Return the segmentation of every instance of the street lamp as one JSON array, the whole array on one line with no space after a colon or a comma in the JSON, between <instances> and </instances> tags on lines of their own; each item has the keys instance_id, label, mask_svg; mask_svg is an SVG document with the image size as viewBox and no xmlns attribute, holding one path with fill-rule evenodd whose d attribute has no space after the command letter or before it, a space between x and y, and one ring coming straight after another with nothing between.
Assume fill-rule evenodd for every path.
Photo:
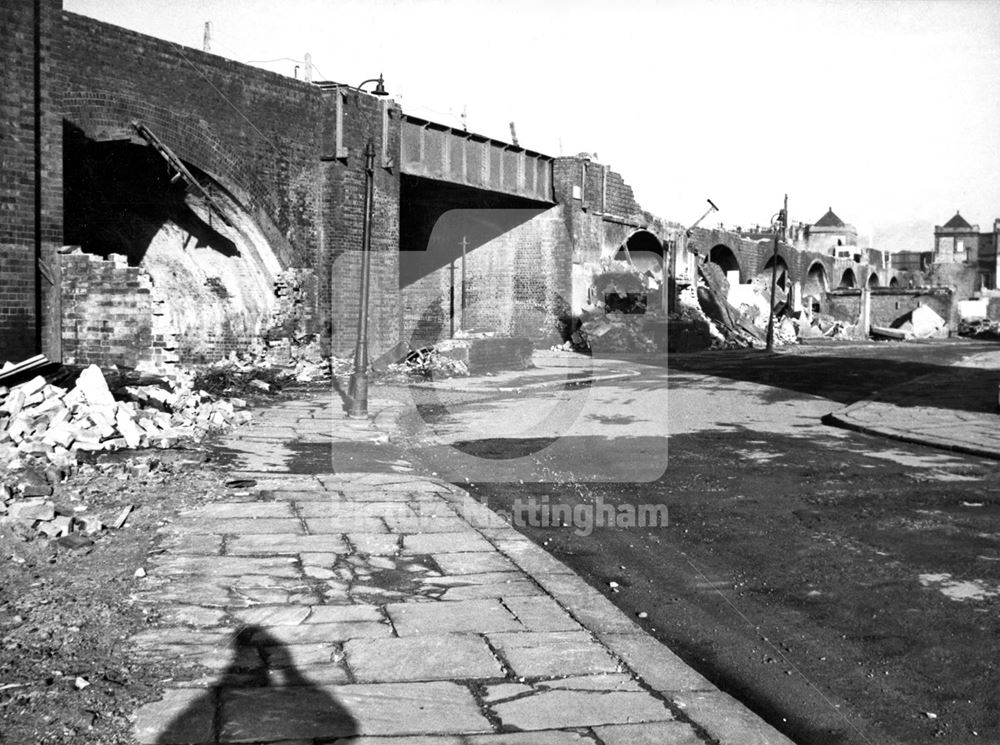
<instances>
[{"instance_id":1,"label":"street lamp","mask_svg":"<svg viewBox=\"0 0 1000 745\"><path fill-rule=\"evenodd\" d=\"M776 289L777 269L779 254L779 236L783 235L784 231L787 226L787 208L788 198L786 193L784 200L784 207L780 210L772 224L774 231L774 236L769 311L769 316L766 337L766 351L773 352L774 322L774 310Z\"/></svg>"},{"instance_id":2,"label":"street lamp","mask_svg":"<svg viewBox=\"0 0 1000 745\"><path fill-rule=\"evenodd\" d=\"M365 114L367 126L367 139L365 149L365 191L362 248L360 299L354 366L349 388L350 404L348 415L353 418L366 418L368 413L368 308L370 289L371 235L374 189L374 169L375 149L371 119ZM362 92L366 84L374 82L377 84L371 95L382 96L389 95L384 86L383 78L380 73L379 77L366 80L353 89Z\"/></svg>"}]
</instances>

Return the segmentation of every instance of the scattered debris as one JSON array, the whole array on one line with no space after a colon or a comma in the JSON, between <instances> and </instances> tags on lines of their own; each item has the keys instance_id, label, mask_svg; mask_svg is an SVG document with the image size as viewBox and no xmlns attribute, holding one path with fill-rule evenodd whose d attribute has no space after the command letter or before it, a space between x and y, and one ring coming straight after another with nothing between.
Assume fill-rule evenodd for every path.
<instances>
[{"instance_id":1,"label":"scattered debris","mask_svg":"<svg viewBox=\"0 0 1000 745\"><path fill-rule=\"evenodd\" d=\"M56 487L94 453L146 449L167 449L188 441L199 441L207 432L249 422L250 412L236 410L247 402L220 400L195 387L193 374L177 370L164 379L141 385L121 384L121 371L109 370L109 378L94 364L77 372L64 367L50 377L54 380L72 380L71 388L53 384L40 374L10 388L0 385L0 524L7 525L20 539L29 540L39 534L58 541L79 533L96 536L105 526L95 515L78 513L54 498ZM148 479L155 462L124 462L119 478ZM128 516L131 506L112 523L112 527L121 528ZM68 548L79 548L88 544L74 540L59 543Z\"/></svg>"}]
</instances>

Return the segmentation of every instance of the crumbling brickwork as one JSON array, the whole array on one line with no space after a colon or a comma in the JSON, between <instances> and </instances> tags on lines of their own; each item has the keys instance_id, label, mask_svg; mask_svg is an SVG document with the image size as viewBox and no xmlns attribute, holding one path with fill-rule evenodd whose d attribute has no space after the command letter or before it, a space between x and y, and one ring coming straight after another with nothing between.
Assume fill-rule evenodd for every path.
<instances>
[{"instance_id":1,"label":"crumbling brickwork","mask_svg":"<svg viewBox=\"0 0 1000 745\"><path fill-rule=\"evenodd\" d=\"M150 369L165 370L178 361L178 340L165 314L165 300L156 294L150 277L142 268L128 265L124 256L113 255L107 260L93 255L77 252L59 256L62 278L62 342L64 362L68 364L93 364L134 368L143 365Z\"/></svg>"}]
</instances>

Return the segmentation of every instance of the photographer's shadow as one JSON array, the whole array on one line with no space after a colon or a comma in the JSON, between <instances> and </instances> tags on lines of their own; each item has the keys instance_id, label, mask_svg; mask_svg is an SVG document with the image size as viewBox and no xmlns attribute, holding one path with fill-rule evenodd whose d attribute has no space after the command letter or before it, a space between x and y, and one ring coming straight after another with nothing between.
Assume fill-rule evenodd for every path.
<instances>
[{"instance_id":1,"label":"photographer's shadow","mask_svg":"<svg viewBox=\"0 0 1000 745\"><path fill-rule=\"evenodd\" d=\"M219 680L210 688L190 702L181 712L172 718L156 739L157 745L202 745L206 743L331 738L345 738L359 734L358 723L348 710L326 689L318 687L298 670L287 647L258 626L249 625L240 629L232 639L233 658Z\"/></svg>"}]
</instances>

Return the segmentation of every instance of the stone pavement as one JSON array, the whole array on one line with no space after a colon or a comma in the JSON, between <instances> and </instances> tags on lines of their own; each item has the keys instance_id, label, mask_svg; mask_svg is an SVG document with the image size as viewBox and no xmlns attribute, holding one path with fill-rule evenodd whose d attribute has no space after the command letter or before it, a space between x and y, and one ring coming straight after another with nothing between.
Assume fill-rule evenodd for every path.
<instances>
[{"instance_id":1,"label":"stone pavement","mask_svg":"<svg viewBox=\"0 0 1000 745\"><path fill-rule=\"evenodd\" d=\"M256 413L255 424L230 434L223 443L235 459L228 494L165 523L136 598L152 624L128 642L133 654L168 677L165 697L138 710L134 736L143 744L272 743L353 743L357 745L496 745L787 744L791 742L695 672L567 568L455 486L416 474L398 453L365 460L363 445L391 448L370 422L345 419L339 400L315 394ZM354 470L343 470L343 451Z\"/></svg>"},{"instance_id":2,"label":"stone pavement","mask_svg":"<svg viewBox=\"0 0 1000 745\"><path fill-rule=\"evenodd\" d=\"M869 398L833 412L824 421L857 431L989 458L1000 459L1000 416L998 412L998 385L1000 381L1000 352L991 352L966 358L950 369L945 369L884 390Z\"/></svg>"}]
</instances>

